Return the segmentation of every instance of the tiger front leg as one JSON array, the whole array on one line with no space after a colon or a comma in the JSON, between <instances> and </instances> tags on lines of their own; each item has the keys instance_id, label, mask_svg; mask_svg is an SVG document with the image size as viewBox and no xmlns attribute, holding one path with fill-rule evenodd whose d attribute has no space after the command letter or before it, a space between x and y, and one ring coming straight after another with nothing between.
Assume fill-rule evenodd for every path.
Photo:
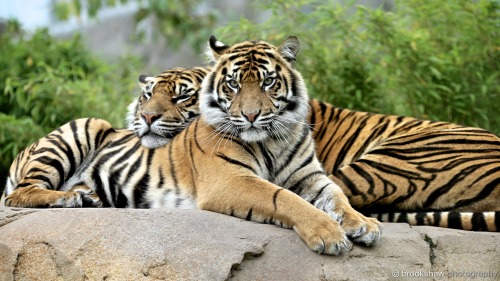
<instances>
[{"instance_id":1,"label":"tiger front leg","mask_svg":"<svg viewBox=\"0 0 500 281\"><path fill-rule=\"evenodd\" d=\"M64 208L78 207L82 207L82 197L80 193L76 192L72 192L49 190L34 186L29 186L27 187L21 187L14 190L11 194L6 197L5 205L9 207L34 208L57 208L66 207Z\"/></svg>"},{"instance_id":2,"label":"tiger front leg","mask_svg":"<svg viewBox=\"0 0 500 281\"><path fill-rule=\"evenodd\" d=\"M305 190L301 195L305 199L321 210L325 211L330 217L339 222L349 238L356 243L368 246L373 246L380 238L383 228L381 223L374 218L370 218L363 215L354 209L350 204L347 198L339 186L334 183L325 175L319 177L311 184L311 188Z\"/></svg>"},{"instance_id":3,"label":"tiger front leg","mask_svg":"<svg viewBox=\"0 0 500 281\"><path fill-rule=\"evenodd\" d=\"M224 181L209 182L197 188L197 204L200 209L228 214L258 222L271 222L278 225L285 225L294 229L305 242L311 250L322 254L337 255L350 249L351 244L344 231L338 222L333 220L324 212L319 210L295 194L257 177L232 177L226 176Z\"/></svg>"},{"instance_id":4,"label":"tiger front leg","mask_svg":"<svg viewBox=\"0 0 500 281\"><path fill-rule=\"evenodd\" d=\"M16 189L9 195L5 198L5 206L11 207L32 208L73 208L86 206L93 207L99 207L103 204L91 189L85 186L76 186L68 191L61 191L49 190L45 188L31 185L33 186L20 187Z\"/></svg>"}]
</instances>

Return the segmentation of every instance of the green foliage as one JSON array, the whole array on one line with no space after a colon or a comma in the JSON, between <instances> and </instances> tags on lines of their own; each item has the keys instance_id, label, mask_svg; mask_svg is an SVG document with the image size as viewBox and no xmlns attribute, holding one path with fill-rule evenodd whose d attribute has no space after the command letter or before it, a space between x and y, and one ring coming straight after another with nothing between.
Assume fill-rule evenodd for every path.
<instances>
[{"instance_id":1,"label":"green foliage","mask_svg":"<svg viewBox=\"0 0 500 281\"><path fill-rule=\"evenodd\" d=\"M46 30L39 30L29 38L25 38L15 21L0 38L0 121L2 125L0 129L0 181L4 179L13 157L32 142L72 119L83 117L99 117L108 120L115 126L122 126L127 106L132 99L136 87L138 63L136 59L126 58L115 65L107 65L90 54L83 46L78 36L66 42L61 42L49 36Z\"/></svg>"},{"instance_id":2,"label":"green foliage","mask_svg":"<svg viewBox=\"0 0 500 281\"><path fill-rule=\"evenodd\" d=\"M366 111L413 116L418 118L447 121L486 128L500 134L500 116L497 108L500 104L500 92L499 79L500 71L498 2L490 0L467 1L461 0L440 1L428 0L405 0L395 1L396 9L392 12L352 5L339 5L331 1L309 0L292 1L280 0L261 1L260 9L272 11L272 15L267 22L260 24L253 23L246 19L231 24L215 32L220 40L228 44L249 39L263 39L279 44L289 35L296 35L303 45L298 58L297 66L305 78L312 96L331 102L337 106Z\"/></svg>"}]
</instances>

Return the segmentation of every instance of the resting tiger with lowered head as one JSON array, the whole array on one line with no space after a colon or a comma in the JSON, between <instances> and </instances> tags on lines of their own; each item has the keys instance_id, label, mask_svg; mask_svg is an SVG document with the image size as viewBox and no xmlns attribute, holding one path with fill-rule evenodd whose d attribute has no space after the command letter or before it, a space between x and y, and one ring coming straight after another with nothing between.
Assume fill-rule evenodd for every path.
<instances>
[{"instance_id":1,"label":"resting tiger with lowered head","mask_svg":"<svg viewBox=\"0 0 500 281\"><path fill-rule=\"evenodd\" d=\"M168 143L155 149L146 148L132 131L114 130L104 120L82 119L71 122L22 152L13 164L9 178L11 188L7 188L5 204L9 206L30 207L61 206L71 208L82 204L74 199L78 197L94 206L144 208L196 208L218 212L260 222L271 223L293 228L313 251L328 254L337 254L348 249L349 238L359 244L372 245L380 238L381 226L377 220L365 217L353 209L339 187L328 178L316 156L312 134L306 122L308 111L308 95L303 79L292 66L300 46L296 37L288 37L279 48L262 41L248 41L231 46L227 46L211 37L210 45L216 64L203 81L200 97L201 117L196 119ZM75 140L76 148L72 153L81 163L68 179L64 167L59 174L57 165L44 164L34 159L54 148L50 139L64 139L65 135ZM100 147L87 154L90 139L97 139ZM150 101L157 95L151 94ZM68 149L59 152L67 154Z\"/></svg>"}]
</instances>

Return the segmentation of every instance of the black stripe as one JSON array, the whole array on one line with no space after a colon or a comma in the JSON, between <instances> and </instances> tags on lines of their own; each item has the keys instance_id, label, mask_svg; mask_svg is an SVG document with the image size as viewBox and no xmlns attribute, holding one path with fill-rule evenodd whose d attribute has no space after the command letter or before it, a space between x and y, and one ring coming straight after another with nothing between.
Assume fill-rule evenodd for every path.
<instances>
[{"instance_id":1,"label":"black stripe","mask_svg":"<svg viewBox=\"0 0 500 281\"><path fill-rule=\"evenodd\" d=\"M30 152L31 156L33 156L44 153L48 152L49 153L54 155L58 158L62 160L64 160L62 156L61 156L57 150L51 147L41 147L40 149L32 151L31 154Z\"/></svg>"},{"instance_id":2,"label":"black stripe","mask_svg":"<svg viewBox=\"0 0 500 281\"><path fill-rule=\"evenodd\" d=\"M273 203L274 209L276 212L277 208L277 199L278 193L282 191L284 189L279 188L281 189L278 189L274 192L273 197Z\"/></svg>"},{"instance_id":3,"label":"black stripe","mask_svg":"<svg viewBox=\"0 0 500 281\"><path fill-rule=\"evenodd\" d=\"M95 187L95 191L98 196L103 204L103 207L109 207L111 206L108 200L105 192L103 183L99 174L99 168L95 167L93 167L92 174L92 179L94 183Z\"/></svg>"},{"instance_id":4,"label":"black stripe","mask_svg":"<svg viewBox=\"0 0 500 281\"><path fill-rule=\"evenodd\" d=\"M114 132L117 132L112 128L111 128L104 131L100 130L98 134L96 135L95 144L95 149L96 149L104 142L108 135ZM130 133L122 138L122 140L126 139L127 137L129 138L133 136L134 135L133 132L130 132ZM116 143L118 140L114 142Z\"/></svg>"},{"instance_id":5,"label":"black stripe","mask_svg":"<svg viewBox=\"0 0 500 281\"><path fill-rule=\"evenodd\" d=\"M415 218L417 225L426 225L425 222L425 218L427 214L426 212L419 212L415 214Z\"/></svg>"},{"instance_id":6,"label":"black stripe","mask_svg":"<svg viewBox=\"0 0 500 281\"><path fill-rule=\"evenodd\" d=\"M314 205L316 201L320 198L325 188L331 184L332 183L328 183L322 187L318 190L317 194L309 203L313 205Z\"/></svg>"},{"instance_id":7,"label":"black stripe","mask_svg":"<svg viewBox=\"0 0 500 281\"><path fill-rule=\"evenodd\" d=\"M136 208L150 208L150 204L144 199L144 195L147 191L149 188L151 184L150 183L151 178L150 175L150 170L152 162L154 157L155 151L154 149L150 149L146 152L148 152L146 165L145 167L146 171L143 176L139 181L134 188L134 201Z\"/></svg>"},{"instance_id":8,"label":"black stripe","mask_svg":"<svg viewBox=\"0 0 500 281\"><path fill-rule=\"evenodd\" d=\"M42 181L48 183L49 186L48 187L53 190L54 188L54 187L50 181L50 179L44 175L34 175L32 176L28 176L23 179L23 180L28 181L34 180L37 181Z\"/></svg>"},{"instance_id":9,"label":"black stripe","mask_svg":"<svg viewBox=\"0 0 500 281\"><path fill-rule=\"evenodd\" d=\"M32 183L30 182L21 182L23 183L19 183L16 187L16 189L19 188L32 186Z\"/></svg>"},{"instance_id":10,"label":"black stripe","mask_svg":"<svg viewBox=\"0 0 500 281\"><path fill-rule=\"evenodd\" d=\"M324 175L324 172L322 171L314 171L316 172L312 172L306 176L305 176L290 188L289 190L299 195L300 195L302 191L304 188L304 186L302 186L303 183L312 177L319 175Z\"/></svg>"},{"instance_id":11,"label":"black stripe","mask_svg":"<svg viewBox=\"0 0 500 281\"><path fill-rule=\"evenodd\" d=\"M369 194L373 194L373 192L375 188L375 184L373 179L370 174L360 167L355 163L352 163L352 164L348 166L350 167L367 182L370 187L367 192Z\"/></svg>"},{"instance_id":12,"label":"black stripe","mask_svg":"<svg viewBox=\"0 0 500 281\"><path fill-rule=\"evenodd\" d=\"M111 198L116 208L125 207L127 206L118 206L118 195L120 192L121 187L118 181L123 171L127 165L127 163L123 163L122 166L110 173L109 179L109 183L110 189L109 187L110 195Z\"/></svg>"},{"instance_id":13,"label":"black stripe","mask_svg":"<svg viewBox=\"0 0 500 281\"><path fill-rule=\"evenodd\" d=\"M115 163L119 164L124 162L128 162L135 152L141 147L141 142L137 141L134 146L133 146L129 149L124 151L125 147L121 149L118 149L110 153L105 154L106 158L105 159L106 162L110 157L111 156L113 156L119 153L123 153L121 157L116 160ZM107 147L109 148L113 148L116 146L112 145L114 146ZM112 143L115 144L115 142Z\"/></svg>"},{"instance_id":14,"label":"black stripe","mask_svg":"<svg viewBox=\"0 0 500 281\"><path fill-rule=\"evenodd\" d=\"M495 217L494 221L495 223L495 227L496 227L495 231L498 232L500 231L500 211L497 211L494 213Z\"/></svg>"},{"instance_id":15,"label":"black stripe","mask_svg":"<svg viewBox=\"0 0 500 281\"><path fill-rule=\"evenodd\" d=\"M255 162L259 167L260 170L261 168L261 166L259 160L256 155L254 150L246 143L234 138L227 137L225 134L221 137L224 139L234 142L240 146L242 148L250 155L252 156Z\"/></svg>"},{"instance_id":16,"label":"black stripe","mask_svg":"<svg viewBox=\"0 0 500 281\"><path fill-rule=\"evenodd\" d=\"M70 146L60 135L53 136L58 139L58 141L64 145L64 149L62 146L61 148L62 152L66 154L67 158L70 163L69 166L69 170L68 172L62 180L65 181L74 174L76 167L74 154ZM54 141L49 141L52 142Z\"/></svg>"},{"instance_id":17,"label":"black stripe","mask_svg":"<svg viewBox=\"0 0 500 281\"><path fill-rule=\"evenodd\" d=\"M473 140L465 138L463 138L470 135L466 135L458 134L457 136L453 135L452 137L459 137L461 138L456 138L431 142L430 141L429 145L440 144L442 144L465 145L463 144L474 146L484 145L488 145L499 146L500 142L498 141L475 140Z\"/></svg>"},{"instance_id":18,"label":"black stripe","mask_svg":"<svg viewBox=\"0 0 500 281\"><path fill-rule=\"evenodd\" d=\"M85 137L87 148L90 151L94 149L95 149L95 147L93 148L91 147L90 138L90 124L92 119L90 118L88 118L85 123Z\"/></svg>"},{"instance_id":19,"label":"black stripe","mask_svg":"<svg viewBox=\"0 0 500 281\"><path fill-rule=\"evenodd\" d=\"M139 170L142 165L144 155L144 151L143 150L140 154L140 156L131 164L127 174L126 173L124 184L122 185L125 185L130 182L130 180L133 176L142 171ZM134 196L133 201L134 199L134 207L137 208L140 206L136 205L135 204L136 200ZM135 193L134 191L134 195L135 197Z\"/></svg>"},{"instance_id":20,"label":"black stripe","mask_svg":"<svg viewBox=\"0 0 500 281\"><path fill-rule=\"evenodd\" d=\"M447 193L457 184L469 175L477 170L477 168L482 166L482 164L478 165L470 166L464 169L459 173L455 175L446 183L437 189L429 195L427 199L424 203L424 207L428 208L443 195ZM497 178L483 187L479 195L474 198L474 200L484 199L486 197L497 187L500 185L500 178ZM462 204L467 204L471 200L464 200L459 203Z\"/></svg>"},{"instance_id":21,"label":"black stripe","mask_svg":"<svg viewBox=\"0 0 500 281\"><path fill-rule=\"evenodd\" d=\"M408 222L408 217L406 212L402 212L402 214L401 212L397 220L398 223L408 223L409 221Z\"/></svg>"},{"instance_id":22,"label":"black stripe","mask_svg":"<svg viewBox=\"0 0 500 281\"><path fill-rule=\"evenodd\" d=\"M198 133L198 128L199 120L201 119L196 119L194 126L194 133L193 135L195 143L198 149L204 154L205 154L205 152L201 147L198 141L197 135Z\"/></svg>"},{"instance_id":23,"label":"black stripe","mask_svg":"<svg viewBox=\"0 0 500 281\"><path fill-rule=\"evenodd\" d=\"M337 157L333 167L336 170L340 167L341 163L346 159L346 155L348 155L350 151L353 147L353 145L358 138L358 137L362 130L366 125L367 120L363 119L360 123L356 125L357 128L354 133L352 133L341 148L336 157ZM355 119L352 123L357 123Z\"/></svg>"},{"instance_id":24,"label":"black stripe","mask_svg":"<svg viewBox=\"0 0 500 281\"><path fill-rule=\"evenodd\" d=\"M251 171L255 174L257 174L256 171L253 170L253 168L246 164L234 159L230 158L225 155L221 153L219 153L215 156L217 156L232 164L238 165L245 168L250 170Z\"/></svg>"},{"instance_id":25,"label":"black stripe","mask_svg":"<svg viewBox=\"0 0 500 281\"><path fill-rule=\"evenodd\" d=\"M133 190L134 198L134 203L136 208L149 208L150 206L148 202L144 200L144 195L147 191L150 183L150 177L148 173L145 173L141 179L140 179L136 185Z\"/></svg>"},{"instance_id":26,"label":"black stripe","mask_svg":"<svg viewBox=\"0 0 500 281\"><path fill-rule=\"evenodd\" d=\"M193 170L196 175L198 174L196 167L196 166L193 155L192 146L192 142L188 139L188 135L185 131L183 137L184 149L188 151L189 155L190 163L191 161L191 166ZM194 180L193 182L195 182Z\"/></svg>"},{"instance_id":27,"label":"black stripe","mask_svg":"<svg viewBox=\"0 0 500 281\"><path fill-rule=\"evenodd\" d=\"M175 191L176 196L177 198L175 199L179 199L180 194L180 190L178 185L178 181L175 169L175 164L172 153L173 145L170 145L169 147L168 154L168 158L170 169L170 175L172 179Z\"/></svg>"},{"instance_id":28,"label":"black stripe","mask_svg":"<svg viewBox=\"0 0 500 281\"><path fill-rule=\"evenodd\" d=\"M32 161L37 162L39 162L45 165L47 165L56 169L59 175L59 180L56 186L56 189L60 189L65 180L65 178L64 165L59 161L55 159L51 158L47 156L43 156L37 158ZM50 184L51 188L55 188L54 187L50 181L47 182ZM32 171L30 170L25 174L28 175ZM44 172L47 173L47 171Z\"/></svg>"},{"instance_id":29,"label":"black stripe","mask_svg":"<svg viewBox=\"0 0 500 281\"><path fill-rule=\"evenodd\" d=\"M298 87L297 85L299 82L297 77L293 71L289 71L290 76L291 76L292 87L291 89L293 97L298 95L298 90L297 92Z\"/></svg>"},{"instance_id":30,"label":"black stripe","mask_svg":"<svg viewBox=\"0 0 500 281\"><path fill-rule=\"evenodd\" d=\"M438 211L439 212L434 212L433 216L434 220L433 226L439 226L442 219L441 214L443 213Z\"/></svg>"},{"instance_id":31,"label":"black stripe","mask_svg":"<svg viewBox=\"0 0 500 281\"><path fill-rule=\"evenodd\" d=\"M266 147L260 142L259 141L258 145L264 158L264 162L267 170L270 172L274 171L273 170L273 164L274 162L272 158L268 152L267 151Z\"/></svg>"},{"instance_id":32,"label":"black stripe","mask_svg":"<svg viewBox=\"0 0 500 281\"><path fill-rule=\"evenodd\" d=\"M118 192L117 199L115 205L116 208L126 208L129 206L127 197L124 195L121 188L118 188Z\"/></svg>"},{"instance_id":33,"label":"black stripe","mask_svg":"<svg viewBox=\"0 0 500 281\"><path fill-rule=\"evenodd\" d=\"M322 129L321 134L316 137L316 140L323 140L324 134L328 132L330 137L329 138L320 154L318 155L319 159L323 162L328 157L330 157L331 150L335 147L335 143L339 141L339 135L343 135L346 133L339 134L338 131L342 126L344 122L348 119L349 115L344 116L343 118L339 119L343 110L337 109L339 110L331 111L328 122L323 121L325 128L330 124L335 123L336 125L335 129L332 133L330 130ZM330 173L334 173L335 171L339 169L337 162L337 159L334 164ZM352 127L352 122L350 126L346 125L348 128ZM335 158L338 159L337 155L335 155ZM335 122L331 121L335 118Z\"/></svg>"},{"instance_id":34,"label":"black stripe","mask_svg":"<svg viewBox=\"0 0 500 281\"><path fill-rule=\"evenodd\" d=\"M292 172L289 175L285 181L284 180L283 186L287 186L288 181L293 177L294 177L295 173L304 168L308 166L314 158L315 154L313 150L308 157ZM297 160L298 162L298 159Z\"/></svg>"},{"instance_id":35,"label":"black stripe","mask_svg":"<svg viewBox=\"0 0 500 281\"><path fill-rule=\"evenodd\" d=\"M352 195L357 196L362 196L364 202L368 201L367 200L367 196L356 187L358 186L354 184L349 177L344 174L343 170L337 170L334 175L336 177L344 183L345 187L347 187L350 191Z\"/></svg>"},{"instance_id":36,"label":"black stripe","mask_svg":"<svg viewBox=\"0 0 500 281\"><path fill-rule=\"evenodd\" d=\"M491 182L482 187L481 192L476 196L470 199L466 200L461 200L457 202L456 207L464 206L478 202L486 198L491 195L491 194L495 189L500 187L500 178L496 178ZM495 168L482 175L481 178L486 174L491 174L489 173L493 170L500 170L500 168ZM474 184L480 179L478 179L470 186L474 186Z\"/></svg>"},{"instance_id":37,"label":"black stripe","mask_svg":"<svg viewBox=\"0 0 500 281\"><path fill-rule=\"evenodd\" d=\"M253 210L254 209L250 208L245 219L248 221L251 221L252 219L252 214Z\"/></svg>"},{"instance_id":38,"label":"black stripe","mask_svg":"<svg viewBox=\"0 0 500 281\"><path fill-rule=\"evenodd\" d=\"M449 212L448 215L448 227L450 228L459 229L463 229L462 223L461 220L461 214L458 212Z\"/></svg>"},{"instance_id":39,"label":"black stripe","mask_svg":"<svg viewBox=\"0 0 500 281\"><path fill-rule=\"evenodd\" d=\"M73 139L74 137L75 144L79 152L80 156L79 160L81 164L82 160L83 162L84 155L82 149L81 143L79 139L78 133L78 129L76 126L76 121L74 120L70 122L70 127L73 134Z\"/></svg>"},{"instance_id":40,"label":"black stripe","mask_svg":"<svg viewBox=\"0 0 500 281\"><path fill-rule=\"evenodd\" d=\"M471 221L473 231L488 231L488 228L485 219L484 214L480 212L476 212L474 213L473 213Z\"/></svg>"},{"instance_id":41,"label":"black stripe","mask_svg":"<svg viewBox=\"0 0 500 281\"><path fill-rule=\"evenodd\" d=\"M395 218L393 217L395 217L395 213L393 212L389 213L388 214L388 222L393 222Z\"/></svg>"},{"instance_id":42,"label":"black stripe","mask_svg":"<svg viewBox=\"0 0 500 281\"><path fill-rule=\"evenodd\" d=\"M286 160L284 161L282 166L276 169L276 175L278 175L287 167L291 164L295 162L291 160L293 159L297 156L297 152L302 145L304 144L306 139L309 135L309 131L306 131L306 133L303 133L299 141L297 141L289 153L289 154Z\"/></svg>"}]
</instances>

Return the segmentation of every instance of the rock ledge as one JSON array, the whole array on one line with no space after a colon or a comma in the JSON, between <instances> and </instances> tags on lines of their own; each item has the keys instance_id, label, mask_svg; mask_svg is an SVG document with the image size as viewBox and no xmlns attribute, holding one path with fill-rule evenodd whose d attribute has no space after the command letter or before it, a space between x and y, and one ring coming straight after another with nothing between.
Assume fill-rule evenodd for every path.
<instances>
[{"instance_id":1,"label":"rock ledge","mask_svg":"<svg viewBox=\"0 0 500 281\"><path fill-rule=\"evenodd\" d=\"M428 280L450 279L459 280L471 279L472 274L481 280L500 280L500 233L469 232L429 227L411 227L406 224L384 224L383 238L374 248L365 248L357 245L349 252L337 257L319 255L309 250L294 231L273 226L255 223L215 213L196 210L80 209L60 209L48 210L0 208L0 280L250 280L400 280L404 277L424 277Z\"/></svg>"}]
</instances>

